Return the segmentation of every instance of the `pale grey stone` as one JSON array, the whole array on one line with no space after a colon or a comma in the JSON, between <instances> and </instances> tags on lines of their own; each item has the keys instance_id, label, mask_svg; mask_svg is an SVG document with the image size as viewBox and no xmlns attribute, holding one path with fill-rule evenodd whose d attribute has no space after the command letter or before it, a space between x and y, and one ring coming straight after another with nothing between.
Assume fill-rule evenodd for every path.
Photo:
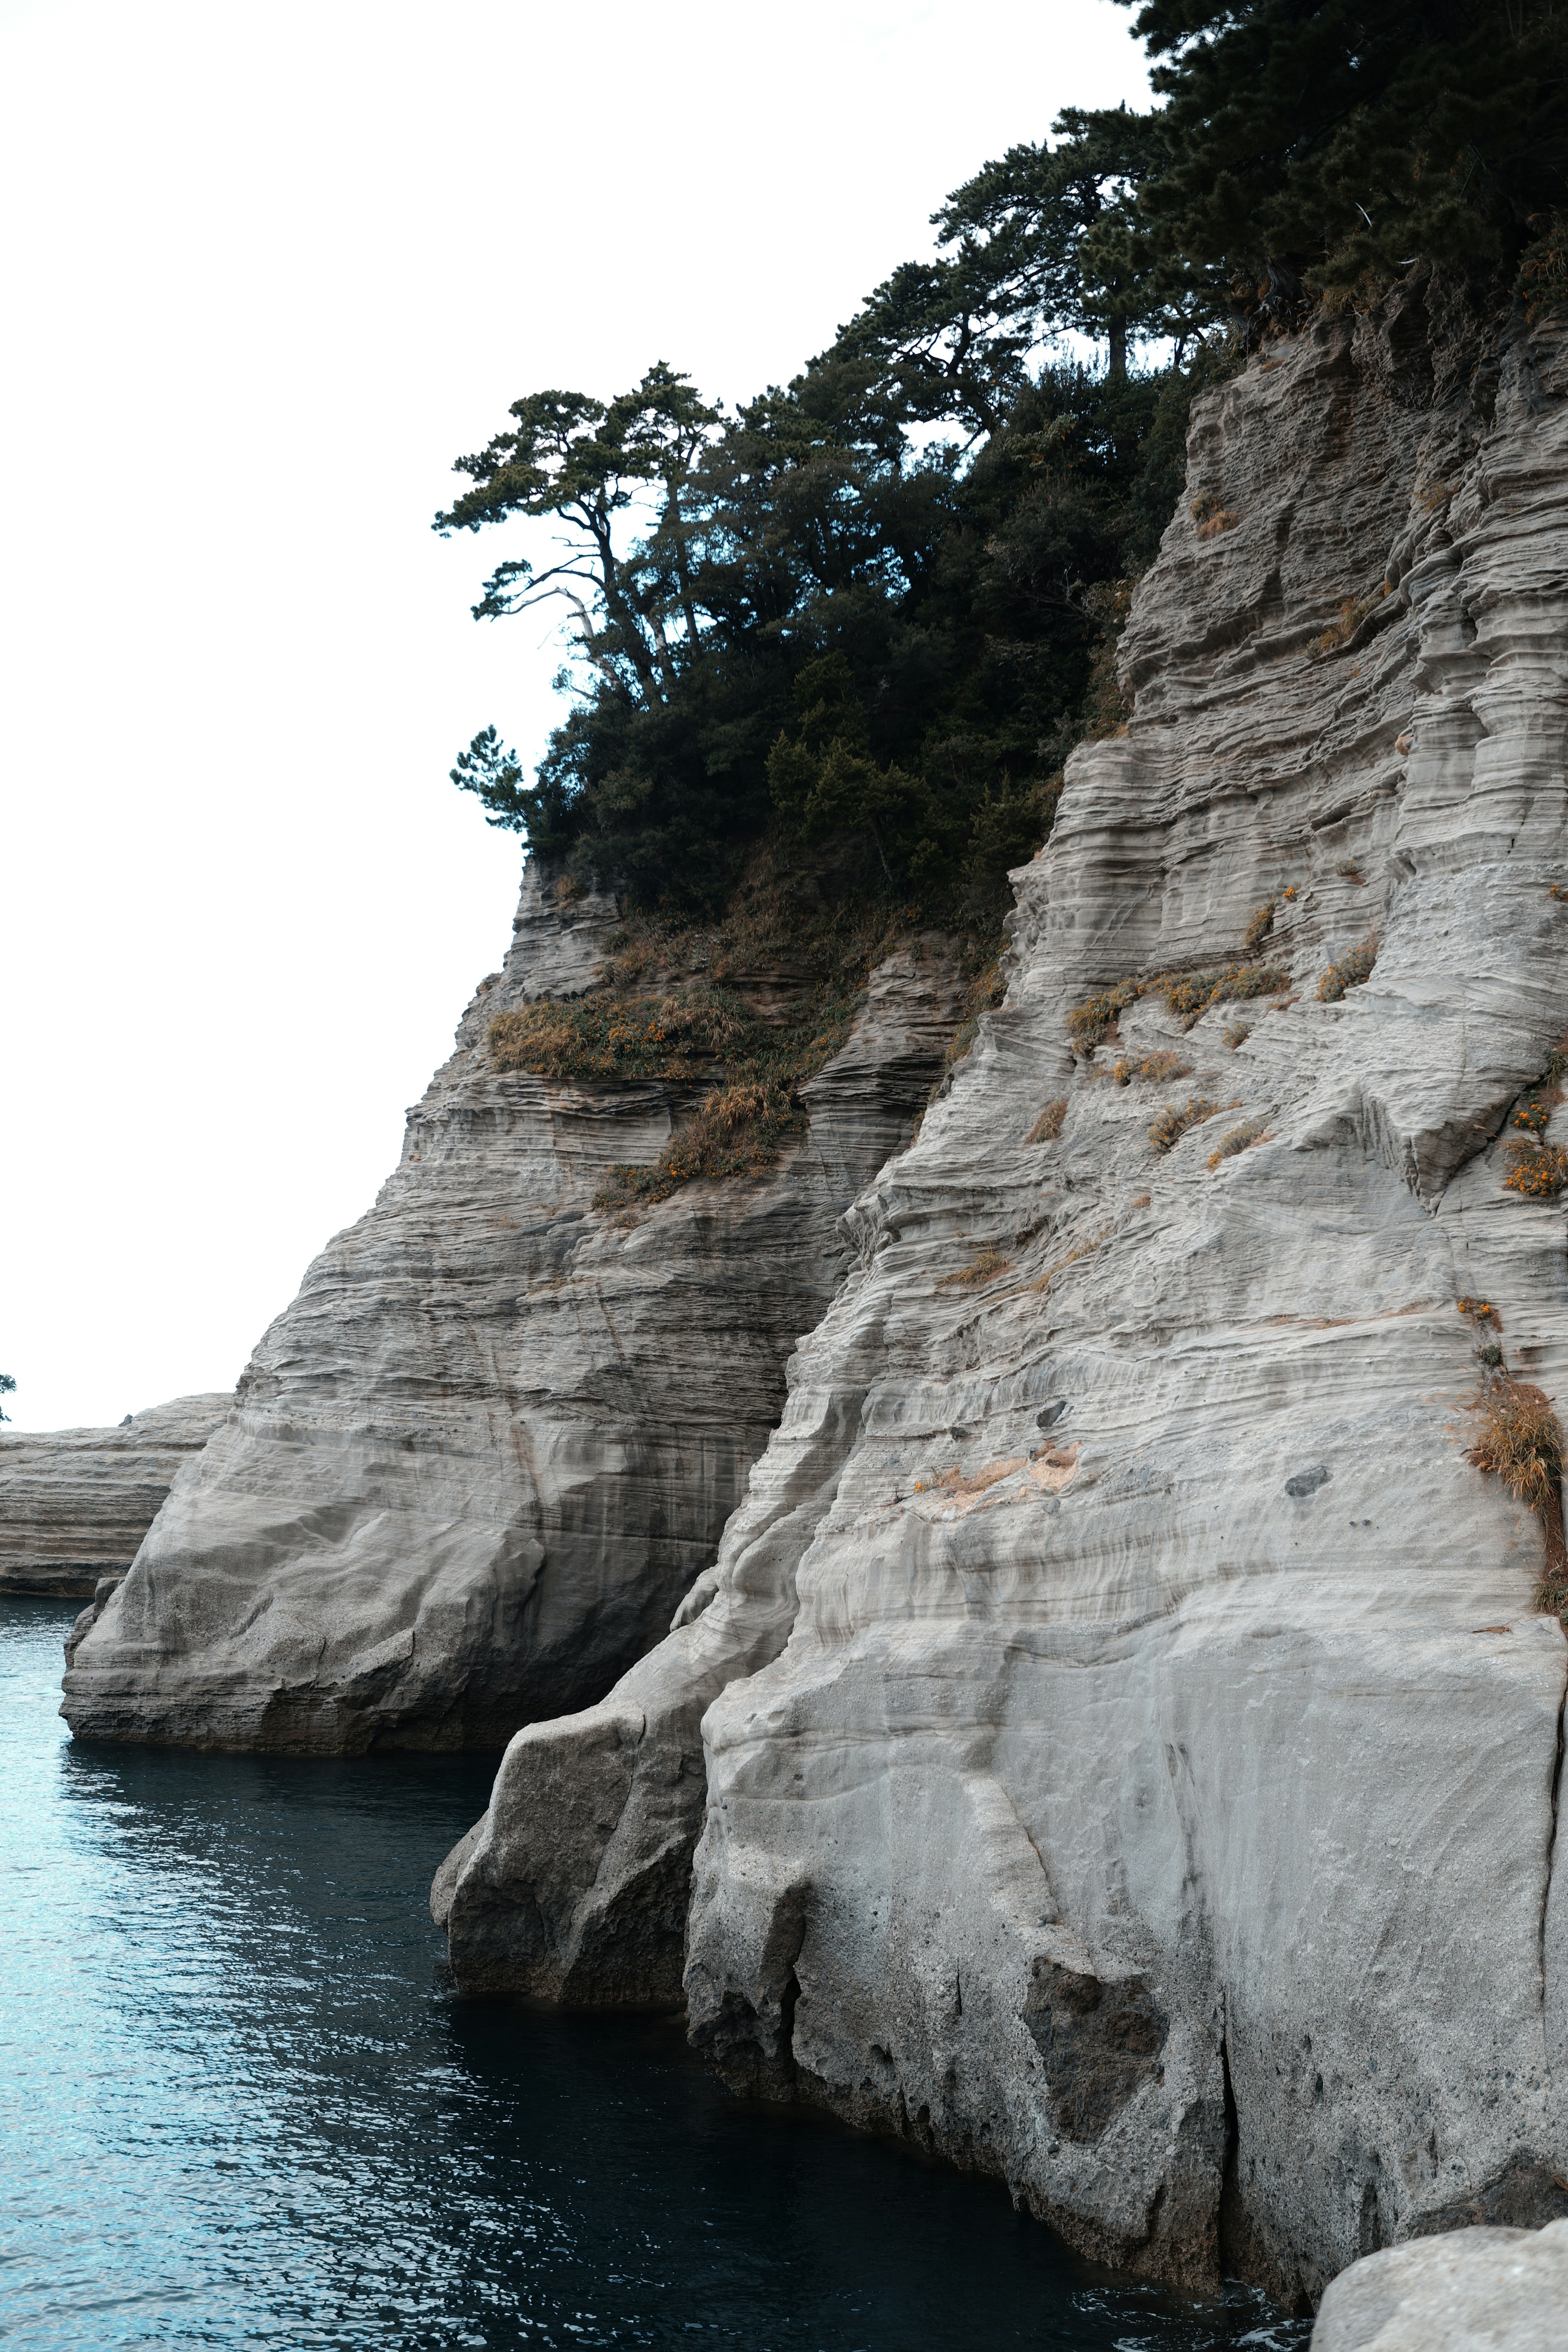
<instances>
[{"instance_id":1,"label":"pale grey stone","mask_svg":"<svg viewBox=\"0 0 1568 2352\"><path fill-rule=\"evenodd\" d=\"M1568 1024L1568 367L1560 321L1494 339L1495 407L1471 404L1476 352L1420 271L1379 317L1319 321L1196 406L1187 499L1213 491L1241 520L1204 540L1184 504L1136 597L1122 662L1137 706L1126 730L1074 754L1052 842L1017 877L1008 992L919 1132L851 1211L856 1259L827 1313L795 1355L785 1414L675 1631L596 1706L513 1740L484 1819L441 1891L458 1981L567 2000L674 2000L679 1975L693 2036L736 2084L826 2105L992 2174L1089 2253L1197 2284L1237 2268L1301 2308L1359 2253L1468 2220L1537 2224L1568 2212L1568 1916L1554 1832L1568 1644L1534 1606L1542 1528L1465 1459L1480 1368L1461 1295L1496 1305L1507 1364L1562 1398L1568 1355L1564 1208L1503 1191L1509 1112ZM1236 963L1250 913L1279 893L1265 956L1290 973L1292 997L1210 1011L1189 1034L1150 996L1088 1064L1068 1050L1068 1009L1129 974ZM1180 1046L1195 1076L1171 1092L1109 1082L1117 1051ZM1199 1088L1231 1108L1161 1155L1146 1133L1155 1108ZM1321 1003L1318 978L1375 929L1381 949L1369 983ZM1012 1262L984 1289L942 1285L984 1243ZM1220 1136L1252 1117L1267 1139L1209 1169ZM1070 1100L1059 1144L1026 1141L1047 1101Z\"/></svg>"},{"instance_id":2,"label":"pale grey stone","mask_svg":"<svg viewBox=\"0 0 1568 2352\"><path fill-rule=\"evenodd\" d=\"M1478 2226L1371 2254L1342 2273L1327 2290L1313 2332L1310 2352L1561 2352L1568 2343L1568 2222L1565 2219L1534 2231Z\"/></svg>"},{"instance_id":3,"label":"pale grey stone","mask_svg":"<svg viewBox=\"0 0 1568 2352\"><path fill-rule=\"evenodd\" d=\"M36 1433L0 1430L0 1591L86 1599L94 1595L101 1578L126 1572L177 1474L202 1449L233 1407L232 1394L214 1393L184 1397L126 1417L119 1425Z\"/></svg>"}]
</instances>

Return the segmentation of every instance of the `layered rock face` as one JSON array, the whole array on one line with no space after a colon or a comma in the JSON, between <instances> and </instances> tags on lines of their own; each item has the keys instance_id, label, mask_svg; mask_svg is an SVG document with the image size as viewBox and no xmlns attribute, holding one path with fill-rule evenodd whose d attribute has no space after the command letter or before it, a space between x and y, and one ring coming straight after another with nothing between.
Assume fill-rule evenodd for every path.
<instances>
[{"instance_id":1,"label":"layered rock face","mask_svg":"<svg viewBox=\"0 0 1568 2352\"><path fill-rule=\"evenodd\" d=\"M203 1449L233 1406L232 1395L211 1393L181 1398L128 1417L120 1426L40 1433L0 1433L0 1591L89 1599L104 1578L124 1576L178 1472Z\"/></svg>"},{"instance_id":2,"label":"layered rock face","mask_svg":"<svg viewBox=\"0 0 1568 2352\"><path fill-rule=\"evenodd\" d=\"M492 1019L528 999L580 995L600 976L618 916L607 896L562 903L529 867L506 967L480 986L447 1063L409 1119L402 1161L367 1216L328 1245L246 1370L235 1415L164 1508L128 1580L77 1648L63 1708L78 1736L310 1750L500 1746L529 1717L594 1699L665 1630L672 1608L712 1549L779 1412L786 1353L831 1297L847 1259L839 1218L925 1102L955 1018L960 987L940 941L914 940L880 966L848 1044L809 1087L810 1131L763 1181L690 1185L628 1226L590 1207L612 1166L656 1161L683 1104L664 1083L559 1084L493 1068L487 1039ZM763 1012L777 974L741 978Z\"/></svg>"},{"instance_id":3,"label":"layered rock face","mask_svg":"<svg viewBox=\"0 0 1568 2352\"><path fill-rule=\"evenodd\" d=\"M1009 993L919 1133L855 1206L855 1265L792 1368L785 1414L677 1630L595 1707L513 1740L487 1813L437 1881L459 1982L583 2002L686 2000L692 2035L736 2084L821 2103L987 2171L1089 2253L1194 2284L1237 2269L1300 2304L1360 2253L1466 2221L1537 2225L1568 2209L1568 1899L1554 1847L1568 1644L1536 1604L1543 1523L1466 1458L1489 1366L1568 1394L1563 1207L1504 1189L1510 1119L1568 1022L1568 361L1560 330L1514 325L1481 341L1418 274L1373 319L1324 320L1271 347L1194 411L1186 502L1138 593L1122 654L1131 723L1074 755L1052 842L1017 876ZM1568 1141L1549 1085L1529 1119ZM1118 983L1201 971L1186 992Z\"/></svg>"}]
</instances>

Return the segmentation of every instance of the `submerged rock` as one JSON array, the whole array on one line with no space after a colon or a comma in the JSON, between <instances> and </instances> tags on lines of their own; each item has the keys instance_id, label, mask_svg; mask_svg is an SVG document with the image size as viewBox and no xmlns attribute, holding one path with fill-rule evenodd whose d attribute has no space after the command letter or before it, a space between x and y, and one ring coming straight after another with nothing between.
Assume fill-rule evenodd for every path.
<instances>
[{"instance_id":1,"label":"submerged rock","mask_svg":"<svg viewBox=\"0 0 1568 2352\"><path fill-rule=\"evenodd\" d=\"M531 864L504 971L484 982L462 1021L454 1054L409 1117L402 1161L370 1213L324 1250L247 1369L233 1419L163 1510L131 1575L82 1639L67 1678L64 1711L79 1737L331 1751L383 1746L499 1748L521 1722L595 1698L665 1630L672 1607L707 1560L778 1415L789 1349L832 1297L848 1256L839 1218L924 1105L957 1015L961 986L943 940L910 940L880 965L847 1045L805 1089L810 1129L763 1179L690 1184L627 1224L591 1205L616 1164L652 1164L671 1135L681 1097L663 1081L556 1082L494 1067L488 1038L495 1016L541 996L580 996L599 980L618 918L612 898L545 894Z\"/></svg>"},{"instance_id":2,"label":"submerged rock","mask_svg":"<svg viewBox=\"0 0 1568 2352\"><path fill-rule=\"evenodd\" d=\"M1563 1397L1568 1309L1563 1206L1508 1188L1511 1111L1533 1083L1542 1150L1567 1140L1550 1056L1568 1024L1568 357L1560 323L1494 335L1495 407L1470 400L1475 331L1417 271L1377 318L1321 319L1197 404L1191 436L1186 507L1138 590L1122 654L1131 723L1073 755L1052 841L1017 876L1009 992L919 1134L856 1203L854 1265L793 1363L784 1416L676 1629L598 1705L513 1739L487 1813L437 1882L458 1983L579 2003L686 2000L692 2036L738 2087L813 2101L989 2173L1087 2253L1195 2285L1237 2270L1301 2308L1357 2255L1471 2217L1537 2224L1568 2212L1568 1909L1553 1859L1568 1643L1538 1601L1543 1522L1465 1457L1489 1362Z\"/></svg>"},{"instance_id":3,"label":"submerged rock","mask_svg":"<svg viewBox=\"0 0 1568 2352\"><path fill-rule=\"evenodd\" d=\"M234 1405L228 1392L184 1397L129 1416L118 1426L38 1433L0 1432L0 1591L89 1599L104 1578L124 1576L178 1473L201 1452Z\"/></svg>"}]
</instances>

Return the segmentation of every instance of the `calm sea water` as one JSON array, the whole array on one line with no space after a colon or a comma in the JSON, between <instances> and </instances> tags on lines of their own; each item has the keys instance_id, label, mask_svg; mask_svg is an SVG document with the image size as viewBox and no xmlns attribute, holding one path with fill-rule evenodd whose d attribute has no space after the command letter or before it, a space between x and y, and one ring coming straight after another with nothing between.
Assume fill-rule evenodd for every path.
<instances>
[{"instance_id":1,"label":"calm sea water","mask_svg":"<svg viewBox=\"0 0 1568 2352\"><path fill-rule=\"evenodd\" d=\"M1087 2268L988 2185L956 2177L820 2120L742 2106L712 2084L670 2023L552 2020L454 1997L425 1905L432 1868L484 1805L490 1769L479 1760L237 1759L72 1746L56 1713L66 1607L0 1601L0 1853L6 1888L0 2005L0 2335L13 2345L90 2352L100 2347L744 2347L751 2352L1193 2352L1301 2346L1307 2332L1244 2294L1201 2305L1170 2298Z\"/></svg>"}]
</instances>

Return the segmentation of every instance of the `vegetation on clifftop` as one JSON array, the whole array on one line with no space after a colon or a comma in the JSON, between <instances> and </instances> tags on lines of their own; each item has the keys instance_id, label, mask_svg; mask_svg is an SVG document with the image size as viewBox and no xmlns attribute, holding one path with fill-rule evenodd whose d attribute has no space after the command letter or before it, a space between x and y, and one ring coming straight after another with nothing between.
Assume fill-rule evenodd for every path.
<instances>
[{"instance_id":1,"label":"vegetation on clifftop","mask_svg":"<svg viewBox=\"0 0 1568 2352\"><path fill-rule=\"evenodd\" d=\"M763 834L848 845L864 890L924 905L927 920L996 920L1007 871L1045 837L1070 744L1121 721L1110 656L1134 572L1150 559L1180 495L1189 403L1269 326L1300 319L1310 300L1369 301L1425 258L1540 305L1568 289L1568 24L1543 0L1142 1L1134 26L1152 55L1159 110L1064 109L1047 138L988 162L934 214L935 254L897 268L801 373L725 415L664 361L615 399L555 389L527 394L487 447L457 462L467 486L436 522L441 531L526 528L486 583L475 613L492 619L561 597L573 613L572 706L531 782L493 728L476 736L453 772L489 816L643 907L696 911L721 902L748 846ZM1104 356L1092 369L1066 355L1063 336L1092 337ZM542 561L530 522L553 531Z\"/></svg>"}]
</instances>

